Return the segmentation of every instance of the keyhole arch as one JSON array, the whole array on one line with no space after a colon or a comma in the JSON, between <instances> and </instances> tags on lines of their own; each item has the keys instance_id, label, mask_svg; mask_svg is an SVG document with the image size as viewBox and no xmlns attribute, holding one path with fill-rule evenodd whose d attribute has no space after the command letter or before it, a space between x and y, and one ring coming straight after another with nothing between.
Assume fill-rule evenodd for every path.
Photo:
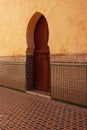
<instances>
[{"instance_id":1,"label":"keyhole arch","mask_svg":"<svg viewBox=\"0 0 87 130\"><path fill-rule=\"evenodd\" d=\"M45 74L44 72L43 77L46 79L45 77L50 77L50 69L49 71L50 65L50 53L48 45L49 34L47 21L45 17L42 13L38 12L36 12L31 18L28 25L26 35L27 44L26 55L26 77L27 81L26 79L27 82L26 89L29 90L37 88L35 86L35 65L36 67L35 62L35 57L37 52L35 52L35 50L37 51L36 47L37 45L35 44L39 41L36 42L35 36L35 32L37 32L38 28L37 30L38 26L38 22L40 23L39 28L40 26L39 32L37 36L38 36L40 42L39 45L40 48L39 49L41 48L40 52L42 49L45 51L41 52L45 55L43 57L45 65L44 70L47 66L47 70L48 72L46 76L44 76ZM47 88L48 87L42 88L40 88L41 90L50 91L49 88L50 81L44 80L44 83L49 85L45 85L49 87ZM43 25L41 29L41 22L47 24L44 27L43 29ZM39 34L42 33L42 35ZM45 60L49 59L48 60L48 61ZM37 89L39 89L38 86ZM46 31L46 35L45 33ZM42 40L42 44L41 42ZM37 78L36 80L38 80Z\"/></svg>"}]
</instances>

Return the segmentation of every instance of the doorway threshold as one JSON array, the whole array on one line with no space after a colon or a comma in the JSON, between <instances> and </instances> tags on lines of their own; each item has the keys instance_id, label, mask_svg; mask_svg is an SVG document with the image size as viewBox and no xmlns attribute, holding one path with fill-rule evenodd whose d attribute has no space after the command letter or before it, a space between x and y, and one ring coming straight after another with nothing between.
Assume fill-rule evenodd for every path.
<instances>
[{"instance_id":1,"label":"doorway threshold","mask_svg":"<svg viewBox=\"0 0 87 130\"><path fill-rule=\"evenodd\" d=\"M49 92L45 92L37 90L30 90L25 92L31 94L38 96L46 98L51 99L50 94Z\"/></svg>"}]
</instances>

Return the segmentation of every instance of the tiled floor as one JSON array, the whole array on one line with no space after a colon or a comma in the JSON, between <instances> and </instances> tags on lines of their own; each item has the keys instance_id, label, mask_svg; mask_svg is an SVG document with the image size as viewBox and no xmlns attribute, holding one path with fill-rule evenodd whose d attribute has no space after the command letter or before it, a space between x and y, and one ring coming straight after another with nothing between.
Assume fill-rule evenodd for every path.
<instances>
[{"instance_id":1,"label":"tiled floor","mask_svg":"<svg viewBox=\"0 0 87 130\"><path fill-rule=\"evenodd\" d=\"M9 89L0 87L0 130L87 130L87 108L78 107L76 106L63 103L46 98L34 95L28 93L24 93Z\"/></svg>"}]
</instances>

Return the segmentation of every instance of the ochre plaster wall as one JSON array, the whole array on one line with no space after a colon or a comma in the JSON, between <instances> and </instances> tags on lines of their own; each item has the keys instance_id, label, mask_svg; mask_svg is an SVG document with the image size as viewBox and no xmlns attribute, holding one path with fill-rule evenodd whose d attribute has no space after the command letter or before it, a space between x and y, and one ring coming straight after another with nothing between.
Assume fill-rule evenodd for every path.
<instances>
[{"instance_id":1,"label":"ochre plaster wall","mask_svg":"<svg viewBox=\"0 0 87 130\"><path fill-rule=\"evenodd\" d=\"M48 23L49 29L49 43L51 54L56 53L86 53L87 51L87 0L13 0L0 0L0 56L14 56L25 55L26 53L27 44L26 41L26 34L27 26L30 20L34 13L39 12L41 12L46 18Z\"/></svg>"}]
</instances>

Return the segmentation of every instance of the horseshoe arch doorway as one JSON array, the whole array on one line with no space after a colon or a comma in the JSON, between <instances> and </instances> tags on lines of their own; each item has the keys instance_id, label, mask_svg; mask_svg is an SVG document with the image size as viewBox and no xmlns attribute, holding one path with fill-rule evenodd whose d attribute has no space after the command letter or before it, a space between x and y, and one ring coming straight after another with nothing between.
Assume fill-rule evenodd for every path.
<instances>
[{"instance_id":1,"label":"horseshoe arch doorway","mask_svg":"<svg viewBox=\"0 0 87 130\"><path fill-rule=\"evenodd\" d=\"M50 92L50 50L48 45L49 31L47 21L45 17L41 13L37 12L32 16L32 17L28 25L27 30L27 36L26 34L27 42L26 59L26 76L27 84L26 89L29 90L37 90L46 92Z\"/></svg>"}]
</instances>

